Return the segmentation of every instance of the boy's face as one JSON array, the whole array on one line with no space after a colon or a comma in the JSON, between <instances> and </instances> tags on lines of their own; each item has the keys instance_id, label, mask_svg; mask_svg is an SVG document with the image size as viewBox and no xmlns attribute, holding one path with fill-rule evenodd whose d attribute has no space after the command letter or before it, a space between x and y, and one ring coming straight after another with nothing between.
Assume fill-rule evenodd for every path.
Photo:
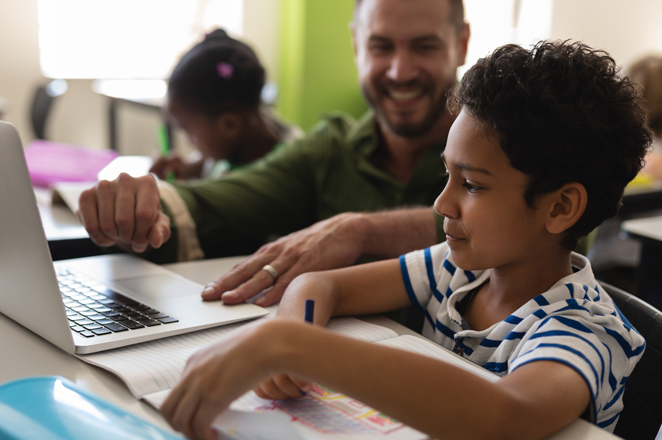
<instances>
[{"instance_id":1,"label":"boy's face","mask_svg":"<svg viewBox=\"0 0 662 440\"><path fill-rule=\"evenodd\" d=\"M487 136L475 118L463 110L451 128L443 156L449 175L448 184L435 202L435 211L445 217L444 227L452 258L459 267L466 270L476 270L503 267L507 265L529 262L538 247L531 244L547 243L549 239L545 226L545 213L543 209L530 209L526 203L524 193L528 180L527 175L513 168L497 141Z\"/></svg>"}]
</instances>

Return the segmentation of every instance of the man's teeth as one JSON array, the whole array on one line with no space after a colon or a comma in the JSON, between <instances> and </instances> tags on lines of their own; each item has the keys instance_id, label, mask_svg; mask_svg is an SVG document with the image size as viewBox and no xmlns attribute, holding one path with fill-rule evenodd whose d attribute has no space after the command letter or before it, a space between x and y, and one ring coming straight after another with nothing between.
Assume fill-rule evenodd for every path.
<instances>
[{"instance_id":1,"label":"man's teeth","mask_svg":"<svg viewBox=\"0 0 662 440\"><path fill-rule=\"evenodd\" d=\"M417 98L422 95L422 90L411 91L407 92L394 91L390 90L389 93L390 97L395 100L408 100Z\"/></svg>"}]
</instances>

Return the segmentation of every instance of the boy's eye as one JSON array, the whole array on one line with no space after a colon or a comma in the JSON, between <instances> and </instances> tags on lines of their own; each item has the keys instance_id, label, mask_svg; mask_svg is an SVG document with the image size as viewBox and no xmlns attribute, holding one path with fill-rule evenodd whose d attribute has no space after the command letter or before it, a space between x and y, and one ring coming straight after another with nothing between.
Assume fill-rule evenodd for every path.
<instances>
[{"instance_id":1,"label":"boy's eye","mask_svg":"<svg viewBox=\"0 0 662 440\"><path fill-rule=\"evenodd\" d=\"M465 181L462 186L466 188L470 193L474 193L481 189L479 186L477 186L473 185L466 181Z\"/></svg>"}]
</instances>

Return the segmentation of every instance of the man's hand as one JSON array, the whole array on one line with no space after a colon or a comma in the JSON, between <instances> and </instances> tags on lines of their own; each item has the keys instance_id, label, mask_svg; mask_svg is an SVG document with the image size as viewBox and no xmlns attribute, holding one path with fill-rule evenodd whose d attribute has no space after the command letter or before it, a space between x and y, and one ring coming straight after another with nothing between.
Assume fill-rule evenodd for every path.
<instances>
[{"instance_id":1,"label":"man's hand","mask_svg":"<svg viewBox=\"0 0 662 440\"><path fill-rule=\"evenodd\" d=\"M236 266L218 280L208 285L202 293L203 300L222 299L225 303L232 304L243 302L267 288L274 286L265 295L256 301L256 305L267 306L278 301L291 281L300 274L313 271L328 270L348 266L355 262L364 252L363 239L363 214L347 213L336 216L262 246L255 254ZM269 264L276 272L276 277L261 268Z\"/></svg>"},{"instance_id":2,"label":"man's hand","mask_svg":"<svg viewBox=\"0 0 662 440\"><path fill-rule=\"evenodd\" d=\"M115 181L99 181L95 187L85 191L81 195L79 201L79 208L76 213L92 239L97 245L107 247L115 244L132 249L135 253L142 253L149 247L158 248L171 237L170 220L161 210L159 191L155 180L151 175L134 178L123 172Z\"/></svg>"}]
</instances>

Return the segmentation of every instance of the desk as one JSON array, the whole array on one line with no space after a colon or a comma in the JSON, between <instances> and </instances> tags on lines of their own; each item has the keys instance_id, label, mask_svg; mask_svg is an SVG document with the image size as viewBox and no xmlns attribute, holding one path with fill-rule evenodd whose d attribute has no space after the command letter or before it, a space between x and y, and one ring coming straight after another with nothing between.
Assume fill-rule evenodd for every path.
<instances>
[{"instance_id":1,"label":"desk","mask_svg":"<svg viewBox=\"0 0 662 440\"><path fill-rule=\"evenodd\" d=\"M639 240L642 243L639 264L636 269L635 284L635 290L633 293L638 297L659 309L662 309L662 269L662 216L654 217L635 219L625 221L621 224L621 228L628 237Z\"/></svg>"},{"instance_id":2,"label":"desk","mask_svg":"<svg viewBox=\"0 0 662 440\"><path fill-rule=\"evenodd\" d=\"M25 377L40 375L60 375L95 393L128 411L165 429L170 429L156 410L134 398L123 383L113 375L103 370L87 364L66 353L0 314L0 351L3 355L0 365L0 383ZM235 257L213 260L207 260L196 263L191 262L168 265L166 267L184 276L190 276L193 281L204 284L215 279L243 258ZM586 440L600 440L613 439L617 438L586 422L578 420L565 429L549 438L555 440L573 439ZM363 317L367 321L388 327L400 334L414 334L410 330L382 316Z\"/></svg>"},{"instance_id":3,"label":"desk","mask_svg":"<svg viewBox=\"0 0 662 440\"><path fill-rule=\"evenodd\" d=\"M38 207L45 233L53 260L58 260L98 255L105 252L92 242L87 232L73 212L65 205L53 204L51 200L52 194L51 190L42 188L34 188Z\"/></svg>"},{"instance_id":4,"label":"desk","mask_svg":"<svg viewBox=\"0 0 662 440\"><path fill-rule=\"evenodd\" d=\"M641 185L626 188L623 199L623 205L619 212L619 216L626 217L635 214L655 210L662 209L662 182L655 182L649 185Z\"/></svg>"}]
</instances>

